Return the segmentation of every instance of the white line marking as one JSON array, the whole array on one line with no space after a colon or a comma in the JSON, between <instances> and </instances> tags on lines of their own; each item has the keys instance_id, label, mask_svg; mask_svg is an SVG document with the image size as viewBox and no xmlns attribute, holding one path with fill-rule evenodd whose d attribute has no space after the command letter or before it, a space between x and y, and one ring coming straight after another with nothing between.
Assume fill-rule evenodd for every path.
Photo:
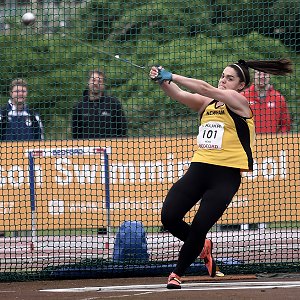
<instances>
[{"instance_id":1,"label":"white line marking","mask_svg":"<svg viewBox=\"0 0 300 300\"><path fill-rule=\"evenodd\" d=\"M144 292L142 293L129 294L117 295L107 296L106 298L112 299L115 298L119 298L117 299L123 298L137 296L152 294L155 292ZM95 298L98 299L99 299L99 297ZM85 300L84 298L83 300Z\"/></svg>"},{"instance_id":2,"label":"white line marking","mask_svg":"<svg viewBox=\"0 0 300 300\"><path fill-rule=\"evenodd\" d=\"M195 290L235 290L242 289L240 290L249 289L262 289L285 288L300 288L300 281L294 281L262 282L257 282L252 281L248 282L239 282L207 283L190 283L182 284L182 291ZM107 286L91 287L75 288L53 289L49 289L39 290L42 292L73 292L77 293L97 291L100 292L120 292L124 291L131 292L156 292L167 291L166 284L156 284L152 285L139 285L117 286Z\"/></svg>"}]
</instances>

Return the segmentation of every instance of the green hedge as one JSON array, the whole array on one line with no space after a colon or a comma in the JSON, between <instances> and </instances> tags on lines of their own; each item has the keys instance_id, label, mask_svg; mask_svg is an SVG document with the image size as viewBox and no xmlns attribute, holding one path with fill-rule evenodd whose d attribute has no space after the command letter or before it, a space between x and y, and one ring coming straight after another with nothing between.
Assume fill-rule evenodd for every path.
<instances>
[{"instance_id":1,"label":"green hedge","mask_svg":"<svg viewBox=\"0 0 300 300\"><path fill-rule=\"evenodd\" d=\"M293 47L287 46L266 27L278 20L281 26L295 24L294 19L289 15L288 24L282 23L282 17L274 7L297 8L297 1L265 1L255 7L252 1L243 1L229 10L229 1L204 1L176 1L150 2L120 1L92 1L86 7L77 9L75 14L68 16L69 27L56 28L49 34L37 33L31 28L23 28L19 25L17 16L11 34L0 36L1 58L0 99L1 103L6 103L8 96L8 87L11 80L17 77L27 78L30 85L29 101L43 116L47 139L61 139L70 138L70 115L72 106L80 99L87 80L87 71L95 68L104 70L108 76L107 89L121 100L129 121L129 132L131 136L178 134L195 134L197 120L197 116L186 108L166 97L148 77L148 69L144 71L118 60L107 54L118 55L139 65L150 66L158 63L173 71L189 76L204 79L215 85L221 72L226 65L239 59L262 59L288 57L294 61L296 72L288 77L271 79L276 87L286 96L294 121L294 130L298 130L299 114L297 108L300 92L299 56ZM256 26L262 10L269 13L265 19L265 26ZM286 8L285 13L292 13Z\"/></svg>"}]
</instances>

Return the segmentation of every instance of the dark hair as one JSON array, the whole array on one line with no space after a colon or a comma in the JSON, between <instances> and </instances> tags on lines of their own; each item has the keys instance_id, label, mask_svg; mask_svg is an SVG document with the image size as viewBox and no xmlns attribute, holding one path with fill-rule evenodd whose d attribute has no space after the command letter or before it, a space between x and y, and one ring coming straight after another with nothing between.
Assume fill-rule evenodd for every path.
<instances>
[{"instance_id":1,"label":"dark hair","mask_svg":"<svg viewBox=\"0 0 300 300\"><path fill-rule=\"evenodd\" d=\"M272 60L248 60L250 61L239 60L237 63L229 65L231 67L235 69L241 81L246 83L246 87L250 82L250 75L249 68L263 72L275 75L286 75L293 72L293 65L291 60L284 58L280 58L282 59Z\"/></svg>"}]
</instances>

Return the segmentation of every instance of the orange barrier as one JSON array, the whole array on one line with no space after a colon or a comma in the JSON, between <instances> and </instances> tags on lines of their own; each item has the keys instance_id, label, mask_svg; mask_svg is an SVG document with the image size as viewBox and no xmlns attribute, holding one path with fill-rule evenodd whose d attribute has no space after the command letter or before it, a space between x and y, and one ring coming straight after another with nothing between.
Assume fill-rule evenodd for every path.
<instances>
[{"instance_id":1,"label":"orange barrier","mask_svg":"<svg viewBox=\"0 0 300 300\"><path fill-rule=\"evenodd\" d=\"M172 183L182 176L188 166L195 147L195 137L122 139L105 141L58 141L7 143L1 143L0 220L0 230L31 230L31 213L28 151L47 150L52 155L44 156L34 155L36 220L37 229L96 228L108 225L105 198L104 162L99 153L82 155L83 147L105 147L109 149L110 218L112 226L118 226L126 220L142 221L145 226L160 226L160 210L165 196ZM255 149L255 169L253 173L244 174L241 187L220 223L226 224L257 223L279 221L294 221L300 218L293 212L300 209L299 160L299 136L295 134L274 136L261 135L257 137Z\"/></svg>"}]
</instances>

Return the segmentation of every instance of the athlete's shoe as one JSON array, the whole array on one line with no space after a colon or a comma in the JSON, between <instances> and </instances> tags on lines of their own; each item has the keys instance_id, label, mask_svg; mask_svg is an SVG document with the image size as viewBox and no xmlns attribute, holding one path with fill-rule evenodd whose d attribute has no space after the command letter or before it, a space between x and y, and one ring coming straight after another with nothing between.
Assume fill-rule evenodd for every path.
<instances>
[{"instance_id":1,"label":"athlete's shoe","mask_svg":"<svg viewBox=\"0 0 300 300\"><path fill-rule=\"evenodd\" d=\"M200 254L200 259L204 259L204 262L207 269L210 277L215 277L216 275L216 264L212 256L212 252L213 244L211 240L207 239L206 238L205 243L202 251Z\"/></svg>"},{"instance_id":2,"label":"athlete's shoe","mask_svg":"<svg viewBox=\"0 0 300 300\"><path fill-rule=\"evenodd\" d=\"M176 274L172 272L169 276L168 279L167 288L170 289L181 289L181 282L180 277Z\"/></svg>"}]
</instances>

